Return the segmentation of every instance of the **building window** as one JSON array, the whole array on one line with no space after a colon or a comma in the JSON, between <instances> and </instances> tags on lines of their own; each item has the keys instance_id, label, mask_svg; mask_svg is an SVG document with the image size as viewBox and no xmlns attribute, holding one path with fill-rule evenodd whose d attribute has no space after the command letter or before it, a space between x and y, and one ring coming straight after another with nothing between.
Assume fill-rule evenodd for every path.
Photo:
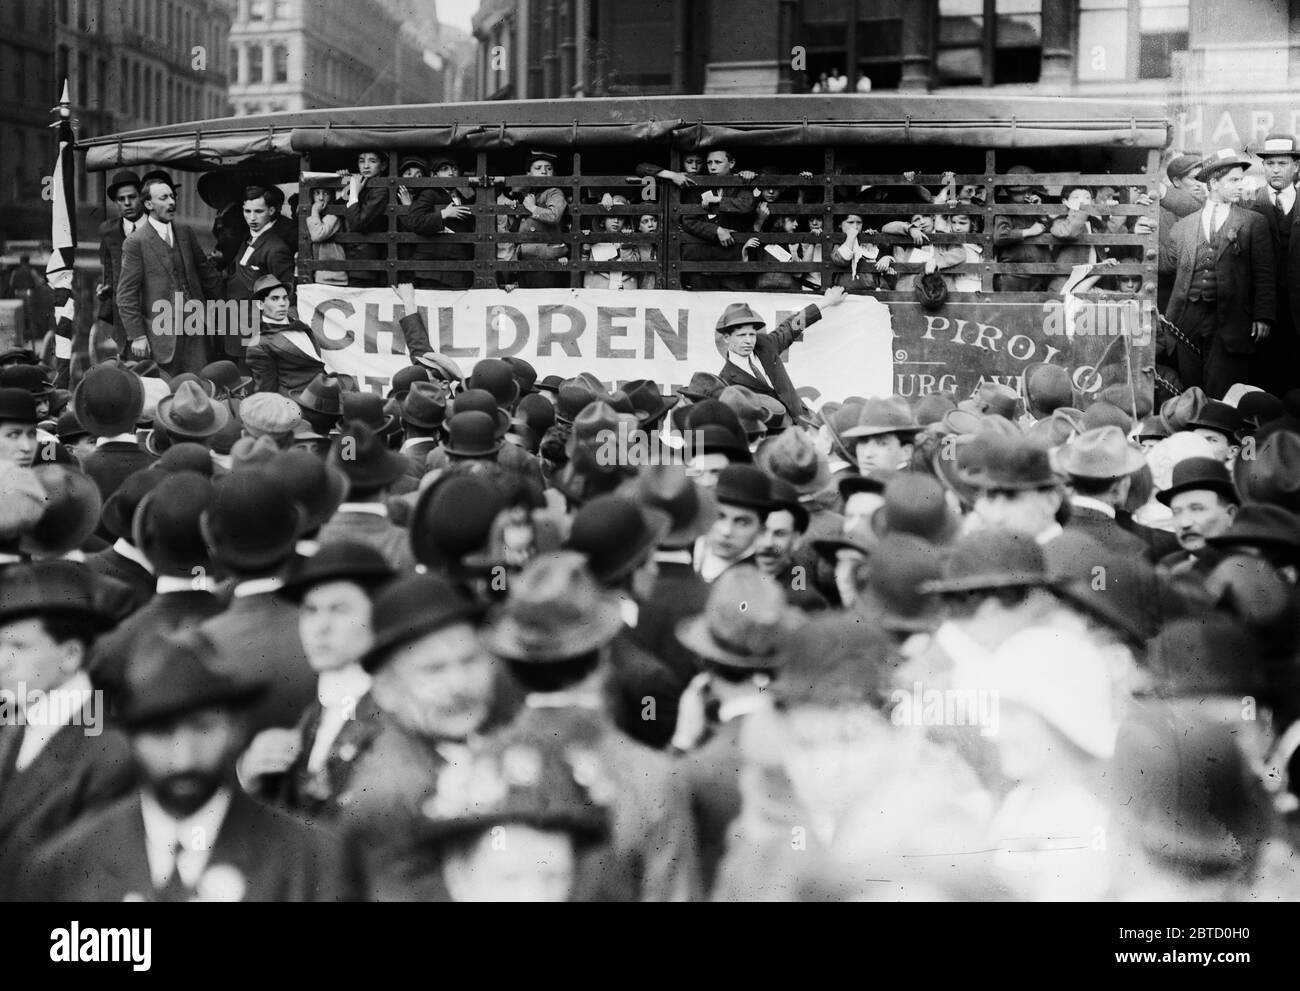
<instances>
[{"instance_id":1,"label":"building window","mask_svg":"<svg viewBox=\"0 0 1300 991\"><path fill-rule=\"evenodd\" d=\"M862 77L869 81L871 89L896 89L901 77L901 5L905 0L813 0L803 5L803 21L797 41L806 51L805 89L821 92L826 89L832 76L847 78L844 91L855 92Z\"/></svg>"},{"instance_id":2,"label":"building window","mask_svg":"<svg viewBox=\"0 0 1300 991\"><path fill-rule=\"evenodd\" d=\"M278 44L273 47L272 53L273 59L273 81L277 83L287 83L289 78L288 57L288 47L282 44Z\"/></svg>"},{"instance_id":3,"label":"building window","mask_svg":"<svg viewBox=\"0 0 1300 991\"><path fill-rule=\"evenodd\" d=\"M1082 81L1149 79L1167 79L1173 76L1173 53L1187 50L1189 35L1189 0L1080 0L1077 68L1078 78Z\"/></svg>"},{"instance_id":4,"label":"building window","mask_svg":"<svg viewBox=\"0 0 1300 991\"><path fill-rule=\"evenodd\" d=\"M268 11L268 0L251 0L249 7L249 21L262 21L267 19Z\"/></svg>"},{"instance_id":5,"label":"building window","mask_svg":"<svg viewBox=\"0 0 1300 991\"><path fill-rule=\"evenodd\" d=\"M228 77L230 82L235 83L240 83L244 80L240 77L239 70L239 65L238 48L232 44L229 48L229 66Z\"/></svg>"},{"instance_id":6,"label":"building window","mask_svg":"<svg viewBox=\"0 0 1300 991\"><path fill-rule=\"evenodd\" d=\"M274 0L274 19L279 20L288 19L292 14L292 3L288 0Z\"/></svg>"},{"instance_id":7,"label":"building window","mask_svg":"<svg viewBox=\"0 0 1300 991\"><path fill-rule=\"evenodd\" d=\"M940 17L935 40L935 76L937 85L992 85L1038 81L1041 65L1041 0L939 0Z\"/></svg>"},{"instance_id":8,"label":"building window","mask_svg":"<svg viewBox=\"0 0 1300 991\"><path fill-rule=\"evenodd\" d=\"M252 45L247 48L248 60L248 77L246 81L250 83L262 83L264 78L263 49L260 45Z\"/></svg>"}]
</instances>

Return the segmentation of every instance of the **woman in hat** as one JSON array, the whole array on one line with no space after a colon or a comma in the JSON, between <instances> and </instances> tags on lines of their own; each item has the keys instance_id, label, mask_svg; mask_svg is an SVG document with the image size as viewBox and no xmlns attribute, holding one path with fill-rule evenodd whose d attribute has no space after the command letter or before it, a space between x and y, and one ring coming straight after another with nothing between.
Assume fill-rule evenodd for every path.
<instances>
[{"instance_id":1,"label":"woman in hat","mask_svg":"<svg viewBox=\"0 0 1300 991\"><path fill-rule=\"evenodd\" d=\"M562 235L568 206L567 197L558 186L543 188L539 195L529 190L522 198L521 205L527 215L520 223L519 230L520 234L547 234ZM519 243L518 257L522 260L548 260L566 264L570 247L562 243ZM534 272L521 273L519 284L526 288L566 287L570 276L561 272ZM556 156L550 152L535 151L530 154L527 174L531 177L548 178L555 175Z\"/></svg>"},{"instance_id":2,"label":"woman in hat","mask_svg":"<svg viewBox=\"0 0 1300 991\"><path fill-rule=\"evenodd\" d=\"M348 233L376 236L387 232L388 188L374 181L387 175L388 165L386 155L377 151L361 151L358 156L358 172L347 177L347 198L344 216ZM343 246L348 261L381 261L387 253L378 239L365 242L349 242ZM380 286L386 283L383 271L348 271L348 283L352 286Z\"/></svg>"},{"instance_id":3,"label":"woman in hat","mask_svg":"<svg viewBox=\"0 0 1300 991\"><path fill-rule=\"evenodd\" d=\"M405 215L399 214L398 229L421 235L426 239L411 245L402 246L399 257L435 261L467 261L473 258L473 245L447 242L446 234L468 234L474 231L473 211L469 205L474 201L474 191L467 186L451 187L426 187L413 193L404 186L398 186L399 202L410 209ZM399 172L405 178L434 176L444 180L461 176L459 165L450 157L438 156L429 164L416 155L406 155L399 164ZM406 275L420 289L464 290L472 287L473 273L462 270L437 271L426 268Z\"/></svg>"}]
</instances>

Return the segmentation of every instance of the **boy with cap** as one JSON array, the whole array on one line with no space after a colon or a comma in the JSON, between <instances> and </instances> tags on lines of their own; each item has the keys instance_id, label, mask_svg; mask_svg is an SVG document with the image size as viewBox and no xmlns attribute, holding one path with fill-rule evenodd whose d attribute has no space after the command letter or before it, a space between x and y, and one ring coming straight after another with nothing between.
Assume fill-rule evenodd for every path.
<instances>
[{"instance_id":1,"label":"boy with cap","mask_svg":"<svg viewBox=\"0 0 1300 991\"><path fill-rule=\"evenodd\" d=\"M547 187L536 193L537 186L530 186L519 201L527 215L519 223L519 233L561 235L569 203L564 191L557 186ZM563 243L519 243L517 256L522 260L567 261L569 246ZM520 272L519 285L525 288L563 287L569 285L569 276L563 272L532 272ZM544 151L533 151L529 153L527 174L531 177L548 178L555 176L556 154Z\"/></svg>"},{"instance_id":2,"label":"boy with cap","mask_svg":"<svg viewBox=\"0 0 1300 991\"><path fill-rule=\"evenodd\" d=\"M259 277L252 286L250 296L259 311L257 331L248 341L246 358L256 392L275 392L289 396L304 389L317 375L326 372L321 350L310 328L291 314L291 285L272 272Z\"/></svg>"},{"instance_id":3,"label":"boy with cap","mask_svg":"<svg viewBox=\"0 0 1300 991\"><path fill-rule=\"evenodd\" d=\"M401 246L399 257L422 261L453 260L472 260L473 250L470 244L448 244L442 234L465 234L474 232L472 203L475 197L474 190L468 186L450 187L424 187L413 193L406 186L397 186L398 202L410 211L398 217L398 230L421 235L423 239L415 244ZM438 271L426 269L401 275L422 289L461 290L471 288L473 272L461 270ZM405 155L399 163L399 174L405 177L458 178L461 174L458 164L448 156L437 156L428 165L416 155Z\"/></svg>"},{"instance_id":4,"label":"boy with cap","mask_svg":"<svg viewBox=\"0 0 1300 991\"><path fill-rule=\"evenodd\" d=\"M893 472L907 468L911 461L916 435L922 430L905 400L896 397L868 399L861 408L857 425L843 432L844 440L853 445L859 473L865 477L879 471Z\"/></svg>"},{"instance_id":5,"label":"boy with cap","mask_svg":"<svg viewBox=\"0 0 1300 991\"><path fill-rule=\"evenodd\" d=\"M22 877L27 897L52 901L286 901L303 902L351 900L352 895L347 858L336 839L247 796L234 778L235 759L250 737L250 713L266 685L236 678L217 670L215 644L193 629L155 635L143 644L128 665L122 718L141 785L138 791L79 823L39 850Z\"/></svg>"},{"instance_id":6,"label":"boy with cap","mask_svg":"<svg viewBox=\"0 0 1300 991\"><path fill-rule=\"evenodd\" d=\"M1202 386L1209 398L1221 398L1232 383L1248 380L1250 357L1269 334L1277 312L1274 252L1265 218L1235 203L1244 175L1253 163L1228 147L1207 157L1196 176L1208 185L1206 208L1179 221L1173 229L1168 252L1161 259L1161 269L1177 271L1166 315L1182 336L1177 346L1179 376L1185 386Z\"/></svg>"}]
</instances>

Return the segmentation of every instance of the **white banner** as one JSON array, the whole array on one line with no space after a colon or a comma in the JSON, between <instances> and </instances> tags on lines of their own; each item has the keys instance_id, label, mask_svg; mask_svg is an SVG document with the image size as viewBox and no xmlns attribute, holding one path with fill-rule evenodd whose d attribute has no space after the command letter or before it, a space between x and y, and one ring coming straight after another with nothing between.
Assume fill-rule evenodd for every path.
<instances>
[{"instance_id":1,"label":"white banner","mask_svg":"<svg viewBox=\"0 0 1300 991\"><path fill-rule=\"evenodd\" d=\"M694 371L720 372L725 354L714 328L728 303L746 302L767 321L767 332L820 296L787 294L545 289L527 290L416 291L434 350L455 360L467 376L480 358L518 356L533 364L541 378L552 373L566 378L587 370L613 388L629 380L648 377L666 391L686 385ZM786 353L789 376L811 408L851 395L886 396L893 392L892 320L888 307L871 297L852 296L824 313ZM355 376L363 387L383 394L393 373L410 362L396 321L405 313L394 289L344 288L305 283L297 287L299 317L312 328L330 370Z\"/></svg>"}]
</instances>

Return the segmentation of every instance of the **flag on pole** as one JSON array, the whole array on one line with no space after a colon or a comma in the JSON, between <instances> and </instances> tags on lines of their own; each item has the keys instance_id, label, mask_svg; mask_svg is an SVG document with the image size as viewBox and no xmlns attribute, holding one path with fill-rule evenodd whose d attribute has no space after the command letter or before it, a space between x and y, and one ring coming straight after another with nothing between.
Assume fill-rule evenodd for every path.
<instances>
[{"instance_id":1,"label":"flag on pole","mask_svg":"<svg viewBox=\"0 0 1300 991\"><path fill-rule=\"evenodd\" d=\"M46 276L53 302L53 325L47 332L47 341L52 334L56 367L56 380L64 380L64 369L68 370L68 388L73 387L86 368L73 368L73 345L76 332L74 281L75 253L77 248L74 140L68 83L65 78L62 93L57 109L58 120L51 126L57 128L58 152L53 174L52 201L51 251L46 265Z\"/></svg>"}]
</instances>

